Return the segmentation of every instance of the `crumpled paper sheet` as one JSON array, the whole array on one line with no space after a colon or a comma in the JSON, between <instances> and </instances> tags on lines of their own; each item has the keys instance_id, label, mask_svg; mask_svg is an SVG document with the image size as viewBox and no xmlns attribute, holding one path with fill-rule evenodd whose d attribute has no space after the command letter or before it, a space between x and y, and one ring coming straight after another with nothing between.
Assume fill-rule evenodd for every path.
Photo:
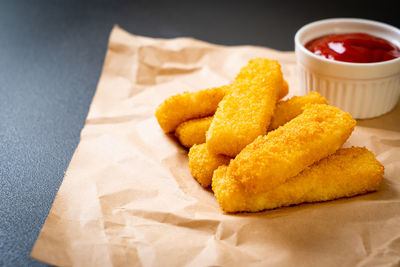
<instances>
[{"instance_id":1,"label":"crumpled paper sheet","mask_svg":"<svg viewBox=\"0 0 400 267\"><path fill-rule=\"evenodd\" d=\"M112 31L102 74L79 143L47 219L31 253L33 258L50 264L64 266L311 266L394 266L400 262L400 133L362 127L357 127L346 145L367 146L385 166L385 175L379 192L353 198L313 204L308 204L249 214L228 215L221 212L211 191L203 189L192 177L187 166L187 151L178 145L173 137L165 135L157 124L154 114L157 105L170 95L225 84L231 81L242 66L253 57L265 57L279 59L290 86L290 95L303 94L296 86L295 59L293 52L280 52L265 48L249 46L229 47L219 46L188 38L166 40L134 36L116 27Z\"/></svg>"}]
</instances>

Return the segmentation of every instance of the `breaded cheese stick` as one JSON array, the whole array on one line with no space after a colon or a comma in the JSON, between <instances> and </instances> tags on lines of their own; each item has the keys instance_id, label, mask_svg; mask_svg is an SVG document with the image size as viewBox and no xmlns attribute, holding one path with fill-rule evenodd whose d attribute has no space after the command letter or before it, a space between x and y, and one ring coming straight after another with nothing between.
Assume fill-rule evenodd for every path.
<instances>
[{"instance_id":1,"label":"breaded cheese stick","mask_svg":"<svg viewBox=\"0 0 400 267\"><path fill-rule=\"evenodd\" d=\"M294 118L302 112L305 105L308 104L327 104L327 100L320 95L319 93L315 92L310 92L309 94L302 96L296 96L284 101L278 101L269 129L269 131L279 127ZM191 147L192 145L197 144L205 143L206 139L206 133L212 121L212 116L204 117L204 118L188 120L188 121L182 123L176 128L175 133L181 144L187 147Z\"/></svg>"},{"instance_id":2,"label":"breaded cheese stick","mask_svg":"<svg viewBox=\"0 0 400 267\"><path fill-rule=\"evenodd\" d=\"M302 113L306 104L328 104L328 101L317 92L311 92L306 95L302 96L295 96L287 100L278 102L275 109L274 115L269 126L268 131L273 130L284 124L297 116Z\"/></svg>"},{"instance_id":3,"label":"breaded cheese stick","mask_svg":"<svg viewBox=\"0 0 400 267\"><path fill-rule=\"evenodd\" d=\"M212 180L212 188L215 194L217 200L222 210L229 213L246 211L252 212L310 202L326 201L344 197L349 197L369 192L378 190L384 171L383 165L376 160L373 153L364 148L354 148L340 149L334 154L329 156L314 164L296 176L291 178L286 182L267 192L250 194L243 189L238 181L227 175L227 166L220 166L214 173Z\"/></svg>"},{"instance_id":4,"label":"breaded cheese stick","mask_svg":"<svg viewBox=\"0 0 400 267\"><path fill-rule=\"evenodd\" d=\"M279 92L278 99L282 99L283 98L288 94L289 90L289 86L286 80L284 78L283 80L283 85L280 91Z\"/></svg>"},{"instance_id":5,"label":"breaded cheese stick","mask_svg":"<svg viewBox=\"0 0 400 267\"><path fill-rule=\"evenodd\" d=\"M217 108L218 104L225 95L229 87L230 86L221 86L198 91L196 92L187 92L169 97L161 104L158 107L155 114L159 124L165 133L174 131L179 124L189 119L205 117L213 114Z\"/></svg>"},{"instance_id":6,"label":"breaded cheese stick","mask_svg":"<svg viewBox=\"0 0 400 267\"><path fill-rule=\"evenodd\" d=\"M188 154L189 158L189 162L188 164L191 173L196 180L204 187L210 187L214 170L220 165L229 164L230 158L223 155L218 155L212 154L208 152L207 147L205 143L199 145L195 145L191 147Z\"/></svg>"},{"instance_id":7,"label":"breaded cheese stick","mask_svg":"<svg viewBox=\"0 0 400 267\"><path fill-rule=\"evenodd\" d=\"M178 125L175 131L175 135L183 146L187 147L191 147L196 144L202 144L206 142L206 133L212 121L213 116L210 116L202 118L189 120Z\"/></svg>"},{"instance_id":8,"label":"breaded cheese stick","mask_svg":"<svg viewBox=\"0 0 400 267\"><path fill-rule=\"evenodd\" d=\"M264 192L272 189L283 183L289 178L295 176L307 167L338 150L348 138L356 125L356 121L352 118L350 114L330 105L322 104L315 104L311 105L307 105L303 113L277 129L263 136L259 136L256 140L243 149L230 164L228 168L228 175L242 183L246 190L253 192Z\"/></svg>"},{"instance_id":9,"label":"breaded cheese stick","mask_svg":"<svg viewBox=\"0 0 400 267\"><path fill-rule=\"evenodd\" d=\"M211 153L227 155L233 157L241 151L245 146L253 141L257 136L265 134L271 118L273 114L278 96L284 85L280 64L275 60L270 60L262 58L258 58L249 61L248 65L244 66L232 84L229 91L219 104L209 129L206 134L206 141L207 147Z\"/></svg>"},{"instance_id":10,"label":"breaded cheese stick","mask_svg":"<svg viewBox=\"0 0 400 267\"><path fill-rule=\"evenodd\" d=\"M213 116L203 117L204 118L192 119L188 120L178 125L178 126L175 130L175 135L178 139L182 145L189 148L195 144L201 144L206 142L206 133L212 121ZM284 85L280 93L279 98L283 98L288 92L288 85L286 81L284 81ZM291 109L291 102L286 105L284 105L283 110L287 109ZM297 100L299 101L294 102L294 108L298 109L298 103L303 100ZM292 118L288 118L288 116L284 117L289 119L283 122L282 118L280 121L282 125ZM286 110L285 113L291 114L295 114L297 112ZM299 98L307 97L311 100L314 100L314 98L310 98L307 96L300 96ZM311 103L316 103L316 101L308 101ZM307 104L307 99L302 101ZM281 118L280 115L276 117ZM271 122L273 124L273 118Z\"/></svg>"}]
</instances>

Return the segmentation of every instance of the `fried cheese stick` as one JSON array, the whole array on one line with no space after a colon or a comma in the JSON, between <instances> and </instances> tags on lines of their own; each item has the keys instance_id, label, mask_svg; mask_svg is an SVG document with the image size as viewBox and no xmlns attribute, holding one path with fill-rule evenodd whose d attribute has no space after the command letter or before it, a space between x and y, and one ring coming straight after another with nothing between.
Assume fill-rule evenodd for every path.
<instances>
[{"instance_id":1,"label":"fried cheese stick","mask_svg":"<svg viewBox=\"0 0 400 267\"><path fill-rule=\"evenodd\" d=\"M196 153L193 153L191 157L189 152L189 166L191 169L192 174L196 180L201 180L203 188L211 185L212 176L213 174L212 170L217 169L221 162L219 159L223 156L221 155L217 156L209 152L204 148L200 150L196 148ZM277 128L293 118L288 115L289 114L295 117L302 112L302 108L309 103L327 103L326 99L317 93L313 92L305 96L294 97L295 101L290 101L290 100L279 102L278 101L279 110L277 107L275 116L273 117L282 123L277 126ZM190 120L179 125L175 133L183 146L190 147L195 144L198 144L205 140L205 132L211 122L212 117L206 117L206 118ZM206 171L201 171L202 167L206 169ZM279 105L280 102L283 105ZM272 125L274 118L271 123Z\"/></svg>"},{"instance_id":2,"label":"fried cheese stick","mask_svg":"<svg viewBox=\"0 0 400 267\"><path fill-rule=\"evenodd\" d=\"M348 138L356 125L356 121L352 118L350 114L330 105L322 104L314 104L312 105L307 105L303 113L277 129L268 133L267 135L260 136L242 150L230 164L228 168L228 175L242 183L245 189L254 193L259 192L264 192L272 189L283 183L289 178L295 176L307 167L338 150Z\"/></svg>"},{"instance_id":3,"label":"fried cheese stick","mask_svg":"<svg viewBox=\"0 0 400 267\"><path fill-rule=\"evenodd\" d=\"M221 86L198 91L196 92L187 92L169 97L162 103L158 107L155 114L159 124L165 133L173 132L179 124L189 119L205 117L213 114L217 108L218 104L225 95L227 90L229 89L229 86Z\"/></svg>"},{"instance_id":4,"label":"fried cheese stick","mask_svg":"<svg viewBox=\"0 0 400 267\"><path fill-rule=\"evenodd\" d=\"M191 173L196 180L204 187L210 187L214 170L217 169L219 165L229 164L230 158L223 155L218 155L212 154L208 152L207 147L205 143L199 145L195 145L191 147L188 154L189 157L189 161L188 165Z\"/></svg>"},{"instance_id":5,"label":"fried cheese stick","mask_svg":"<svg viewBox=\"0 0 400 267\"><path fill-rule=\"evenodd\" d=\"M306 104L327 104L327 100L318 93L316 92L310 92L309 94L302 96L295 96L287 100L278 102L275 109L268 131L275 129L294 118L303 112L303 109ZM202 118L189 120L182 123L176 128L175 133L181 144L186 147L190 147L195 144L206 143L206 133L212 121L212 116Z\"/></svg>"},{"instance_id":6,"label":"fried cheese stick","mask_svg":"<svg viewBox=\"0 0 400 267\"><path fill-rule=\"evenodd\" d=\"M310 202L326 201L344 197L349 197L369 192L378 190L384 171L383 165L375 159L374 154L365 148L353 147L354 148L340 149L334 154L329 156L314 164L296 176L291 178L286 182L271 190L266 192L251 194L244 190L239 182L228 175L227 172L228 167L224 165L219 167L214 173L212 180L212 188L219 204L222 210L229 213L238 212L252 212Z\"/></svg>"},{"instance_id":7,"label":"fried cheese stick","mask_svg":"<svg viewBox=\"0 0 400 267\"><path fill-rule=\"evenodd\" d=\"M286 80L283 77L283 85L280 91L279 92L278 98L281 99L285 97L288 94L289 90L289 86Z\"/></svg>"},{"instance_id":8,"label":"fried cheese stick","mask_svg":"<svg viewBox=\"0 0 400 267\"><path fill-rule=\"evenodd\" d=\"M265 134L276 105L278 98L280 92L285 87L280 65L276 60L270 60L262 58L258 58L249 61L248 65L242 68L228 92L219 104L209 129L206 134L206 142L208 150L212 153L217 154L222 154L233 157L237 155L243 148L254 140L257 136Z\"/></svg>"},{"instance_id":9,"label":"fried cheese stick","mask_svg":"<svg viewBox=\"0 0 400 267\"><path fill-rule=\"evenodd\" d=\"M275 109L274 115L269 126L268 131L273 130L284 124L297 116L302 113L306 104L328 104L328 101L317 92L311 92L306 95L302 96L295 96L287 100L278 102Z\"/></svg>"},{"instance_id":10,"label":"fried cheese stick","mask_svg":"<svg viewBox=\"0 0 400 267\"><path fill-rule=\"evenodd\" d=\"M160 125L164 132L173 132L179 124L191 119L200 118L214 114L219 103L225 95L230 86L226 86L216 87L202 90L195 92L186 92L182 94L175 95L170 97L160 104L156 111L156 117ZM284 79L284 84L279 93L279 97L280 99L286 96L288 92L288 84Z\"/></svg>"},{"instance_id":11,"label":"fried cheese stick","mask_svg":"<svg viewBox=\"0 0 400 267\"><path fill-rule=\"evenodd\" d=\"M178 139L181 144L186 147L191 147L196 144L202 144L206 142L206 133L212 121L213 116L209 116L202 118L189 120L178 125L175 131L175 135Z\"/></svg>"}]
</instances>

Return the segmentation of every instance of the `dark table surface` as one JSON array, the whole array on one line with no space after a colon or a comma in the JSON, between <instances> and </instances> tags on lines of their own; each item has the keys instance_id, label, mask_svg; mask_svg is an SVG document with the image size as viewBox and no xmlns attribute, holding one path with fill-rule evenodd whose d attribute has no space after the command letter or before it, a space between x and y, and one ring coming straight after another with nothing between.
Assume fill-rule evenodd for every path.
<instances>
[{"instance_id":1,"label":"dark table surface","mask_svg":"<svg viewBox=\"0 0 400 267\"><path fill-rule=\"evenodd\" d=\"M194 2L184 1L61 1L57 0L37 1L0 1L0 266L42 266L43 264L29 258L30 251L45 220L77 144L101 71L110 31L115 24L134 34L155 37L168 37L189 36L210 42L227 45L251 44L289 51L294 49L293 37L297 29L306 23L320 19L334 17L352 17L373 19L400 27L400 17L392 2L376 1L329 1L198 1Z\"/></svg>"}]
</instances>

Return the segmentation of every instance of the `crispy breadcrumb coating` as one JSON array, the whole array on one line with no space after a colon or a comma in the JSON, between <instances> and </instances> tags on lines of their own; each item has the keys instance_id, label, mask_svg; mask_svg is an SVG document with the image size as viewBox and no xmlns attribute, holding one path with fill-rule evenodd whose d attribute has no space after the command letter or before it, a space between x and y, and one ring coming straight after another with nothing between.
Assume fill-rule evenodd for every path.
<instances>
[{"instance_id":1,"label":"crispy breadcrumb coating","mask_svg":"<svg viewBox=\"0 0 400 267\"><path fill-rule=\"evenodd\" d=\"M280 64L275 60L270 60L262 58L258 58L249 61L248 65L244 66L232 84L230 90L219 104L213 120L206 135L206 141L208 150L215 154L224 154L232 157L239 153L245 146L253 141L257 136L265 134L271 118L273 114L278 96L284 85Z\"/></svg>"},{"instance_id":2,"label":"crispy breadcrumb coating","mask_svg":"<svg viewBox=\"0 0 400 267\"><path fill-rule=\"evenodd\" d=\"M312 92L307 95L303 96L294 97L286 101L282 101L278 102L274 117L270 123L274 123L274 118L280 123L279 127L292 119L302 112L305 105L312 103L327 103L326 99L316 92ZM212 116L203 118L190 120L179 125L175 132L175 134L178 138L181 144L187 147L191 147L195 144L200 144L205 142L205 138L206 132L212 120ZM207 172L203 172L202 176L202 180L211 183L212 175L212 168L216 169L219 165L214 164L207 167ZM192 166L199 166L200 163L195 162L198 160L204 161L210 153L207 150L205 155L190 158ZM211 185L206 183L202 185L205 187ZM213 158L208 160L213 161Z\"/></svg>"},{"instance_id":3,"label":"crispy breadcrumb coating","mask_svg":"<svg viewBox=\"0 0 400 267\"><path fill-rule=\"evenodd\" d=\"M267 209L271 209L303 203L312 202L326 201L344 197L349 197L369 192L378 190L381 182L384 171L383 165L376 160L373 153L364 148L354 148L340 149L334 154L329 156L314 164L296 176L291 178L286 182L269 191L253 194L246 192L238 181L227 175L227 166L220 166L214 173L212 180L212 188L215 194L217 200L222 210L226 212L255 212Z\"/></svg>"},{"instance_id":4,"label":"crispy breadcrumb coating","mask_svg":"<svg viewBox=\"0 0 400 267\"><path fill-rule=\"evenodd\" d=\"M274 115L269 126L268 132L269 131L273 130L284 124L297 116L302 113L306 104L328 104L328 101L317 92L310 92L309 94L302 96L295 96L287 100L278 102L275 109Z\"/></svg>"},{"instance_id":5,"label":"crispy breadcrumb coating","mask_svg":"<svg viewBox=\"0 0 400 267\"><path fill-rule=\"evenodd\" d=\"M303 96L295 96L287 100L283 101L278 101L269 129L269 131L278 127L284 124L303 112L304 106L307 104L316 104L318 103L323 104L327 104L327 100L320 95L319 93L315 92L311 92L307 95ZM205 143L206 139L206 133L212 121L213 116L204 117L204 118L188 120L188 121L182 123L176 128L175 133L181 144L186 147L190 147L195 144Z\"/></svg>"},{"instance_id":6,"label":"crispy breadcrumb coating","mask_svg":"<svg viewBox=\"0 0 400 267\"><path fill-rule=\"evenodd\" d=\"M158 107L155 115L160 125L164 132L173 132L178 125L188 120L205 117L214 114L217 108L219 103L225 95L229 89L230 85L216 87L202 90L195 92L187 92L169 97L162 103ZM289 88L287 82L283 79L283 85L280 89L278 98L280 99L286 96L288 93ZM248 75L238 75L235 80L248 79Z\"/></svg>"},{"instance_id":7,"label":"crispy breadcrumb coating","mask_svg":"<svg viewBox=\"0 0 400 267\"><path fill-rule=\"evenodd\" d=\"M159 124L165 133L174 131L179 124L187 120L197 118L205 117L213 114L217 108L218 104L224 96L229 87L230 86L221 86L207 89L195 92L187 92L169 97L161 104L158 107L155 114Z\"/></svg>"},{"instance_id":8,"label":"crispy breadcrumb coating","mask_svg":"<svg viewBox=\"0 0 400 267\"><path fill-rule=\"evenodd\" d=\"M307 105L303 113L287 123L275 130L270 132L266 135L260 136L240 152L230 164L228 168L228 175L242 183L246 190L253 192L262 192L270 190L285 182L289 178L295 176L307 167L338 150L348 138L354 129L356 122L349 113L343 111L335 107L324 104L314 104L312 105Z\"/></svg>"},{"instance_id":9,"label":"crispy breadcrumb coating","mask_svg":"<svg viewBox=\"0 0 400 267\"><path fill-rule=\"evenodd\" d=\"M180 124L175 131L175 135L178 139L182 145L189 148L196 144L202 144L206 142L206 133L212 121L213 116L210 116L202 118L189 120Z\"/></svg>"},{"instance_id":10,"label":"crispy breadcrumb coating","mask_svg":"<svg viewBox=\"0 0 400 267\"><path fill-rule=\"evenodd\" d=\"M282 99L283 98L288 94L289 90L289 86L286 80L283 77L283 85L280 91L279 92L278 99Z\"/></svg>"},{"instance_id":11,"label":"crispy breadcrumb coating","mask_svg":"<svg viewBox=\"0 0 400 267\"><path fill-rule=\"evenodd\" d=\"M195 145L191 147L188 154L189 158L189 162L188 165L193 176L203 187L209 187L211 184L211 180L213 175L213 171L220 165L229 164L230 158L223 155L216 155L208 152L207 147L205 143L199 145Z\"/></svg>"}]
</instances>

